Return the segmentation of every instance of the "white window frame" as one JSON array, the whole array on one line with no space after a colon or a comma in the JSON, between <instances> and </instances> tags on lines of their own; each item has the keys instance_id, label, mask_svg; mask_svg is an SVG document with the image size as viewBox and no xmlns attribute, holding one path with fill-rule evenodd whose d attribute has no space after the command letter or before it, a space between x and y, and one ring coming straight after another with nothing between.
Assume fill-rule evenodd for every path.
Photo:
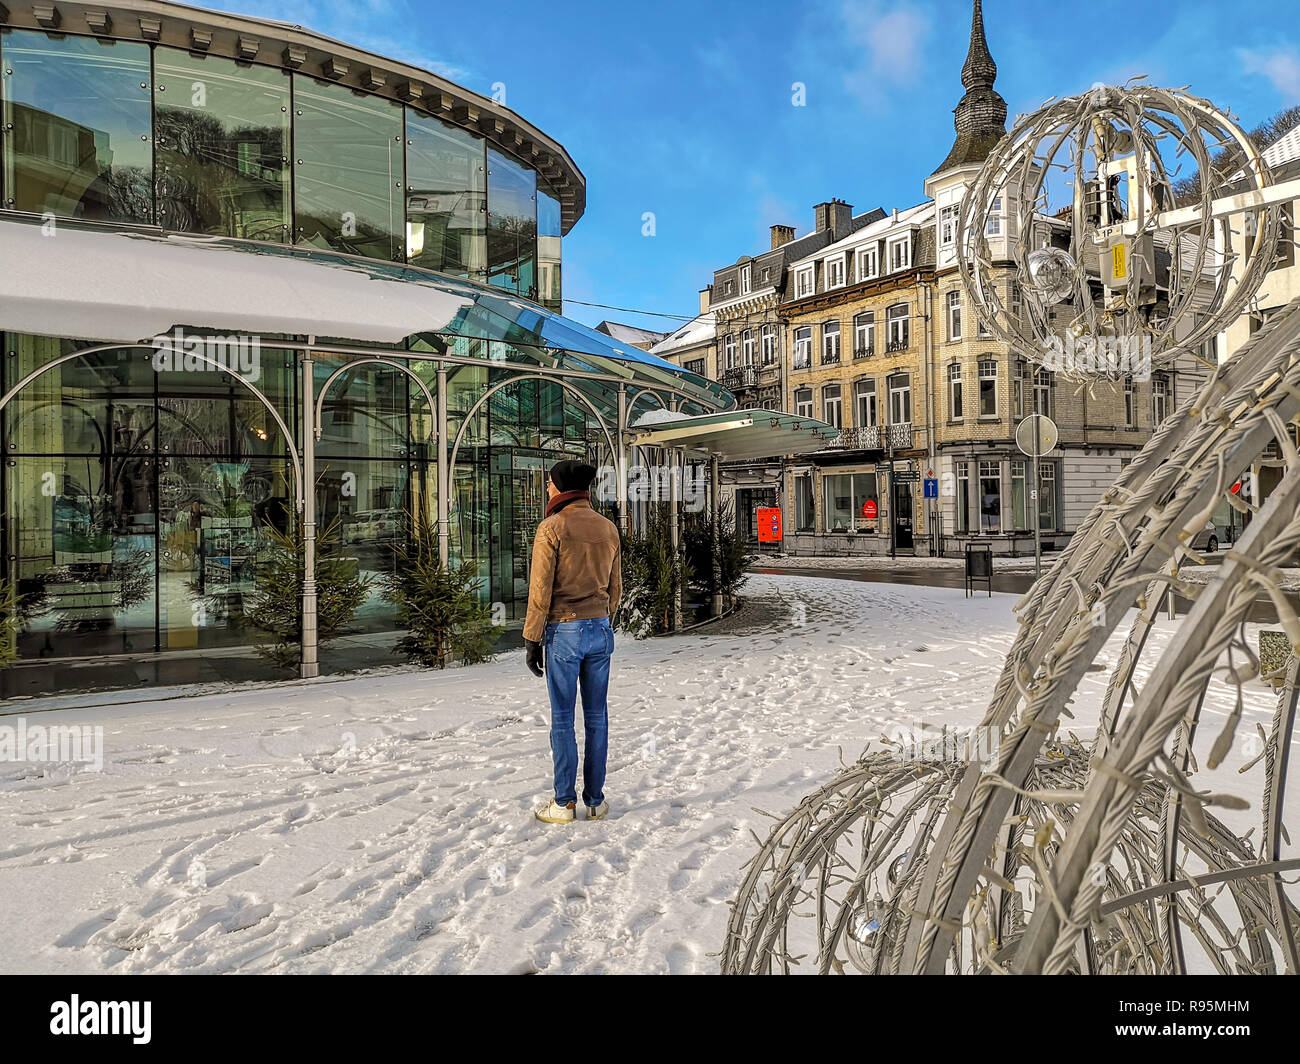
<instances>
[{"instance_id":1,"label":"white window frame","mask_svg":"<svg viewBox=\"0 0 1300 1064\"><path fill-rule=\"evenodd\" d=\"M950 419L954 421L964 420L963 369L961 362L954 362L949 365L948 374Z\"/></svg>"},{"instance_id":2,"label":"white window frame","mask_svg":"<svg viewBox=\"0 0 1300 1064\"><path fill-rule=\"evenodd\" d=\"M887 351L896 343L902 343L897 350L904 351L910 347L910 305L906 303L899 303L886 308L886 345ZM895 315L890 313L900 307L904 310L901 314Z\"/></svg>"},{"instance_id":3,"label":"white window frame","mask_svg":"<svg viewBox=\"0 0 1300 1064\"><path fill-rule=\"evenodd\" d=\"M888 413L890 425L908 425L912 424L911 393L911 374L904 372L892 375L887 379L888 397Z\"/></svg>"},{"instance_id":4,"label":"white window frame","mask_svg":"<svg viewBox=\"0 0 1300 1064\"><path fill-rule=\"evenodd\" d=\"M742 296L748 294L752 291L751 276L751 268L748 264L741 267L740 274L740 290Z\"/></svg>"},{"instance_id":5,"label":"white window frame","mask_svg":"<svg viewBox=\"0 0 1300 1064\"><path fill-rule=\"evenodd\" d=\"M793 334L792 368L797 369L811 368L812 332L811 326L801 326L794 329Z\"/></svg>"},{"instance_id":6,"label":"white window frame","mask_svg":"<svg viewBox=\"0 0 1300 1064\"><path fill-rule=\"evenodd\" d=\"M737 347L734 333L728 333L724 338L724 369L730 370L734 368L736 364L735 360Z\"/></svg>"},{"instance_id":7,"label":"white window frame","mask_svg":"<svg viewBox=\"0 0 1300 1064\"><path fill-rule=\"evenodd\" d=\"M754 341L752 329L746 329L742 334L741 348L742 350L742 364L745 366L752 366L754 357Z\"/></svg>"},{"instance_id":8,"label":"white window frame","mask_svg":"<svg viewBox=\"0 0 1300 1064\"><path fill-rule=\"evenodd\" d=\"M879 413L877 383L875 378L863 378L854 382L854 415L857 426L863 428L873 427L879 424Z\"/></svg>"},{"instance_id":9,"label":"white window frame","mask_svg":"<svg viewBox=\"0 0 1300 1064\"><path fill-rule=\"evenodd\" d=\"M998 364L996 360L986 360L979 361L977 368L977 416L986 419L996 419L998 415ZM986 390L984 386L986 382L991 382L991 389L986 393L992 396L992 412L986 412L984 401Z\"/></svg>"},{"instance_id":10,"label":"white window frame","mask_svg":"<svg viewBox=\"0 0 1300 1064\"><path fill-rule=\"evenodd\" d=\"M879 259L878 248L874 245L861 249L857 253L857 268L859 281L876 278L879 274Z\"/></svg>"},{"instance_id":11,"label":"white window frame","mask_svg":"<svg viewBox=\"0 0 1300 1064\"><path fill-rule=\"evenodd\" d=\"M776 361L775 330L772 325L763 325L760 334L760 354L763 365L770 365Z\"/></svg>"},{"instance_id":12,"label":"white window frame","mask_svg":"<svg viewBox=\"0 0 1300 1064\"><path fill-rule=\"evenodd\" d=\"M822 329L822 344L821 361L823 365L839 363L841 351L840 323L837 319L823 324Z\"/></svg>"},{"instance_id":13,"label":"white window frame","mask_svg":"<svg viewBox=\"0 0 1300 1064\"><path fill-rule=\"evenodd\" d=\"M941 207L940 214L940 246L947 247L955 244L959 209L957 204Z\"/></svg>"},{"instance_id":14,"label":"white window frame","mask_svg":"<svg viewBox=\"0 0 1300 1064\"><path fill-rule=\"evenodd\" d=\"M839 382L832 382L822 386L823 420L838 429L843 429L843 389ZM834 389L835 394L833 396L829 393Z\"/></svg>"},{"instance_id":15,"label":"white window frame","mask_svg":"<svg viewBox=\"0 0 1300 1064\"><path fill-rule=\"evenodd\" d=\"M815 293L814 267L810 265L795 271L794 285L795 289L795 298L802 298Z\"/></svg>"},{"instance_id":16,"label":"white window frame","mask_svg":"<svg viewBox=\"0 0 1300 1064\"><path fill-rule=\"evenodd\" d=\"M1002 224L1003 198L999 196L993 198L988 218L986 236L1002 236Z\"/></svg>"},{"instance_id":17,"label":"white window frame","mask_svg":"<svg viewBox=\"0 0 1300 1064\"><path fill-rule=\"evenodd\" d=\"M870 357L874 355L875 322L874 311L864 311L855 316L853 320L853 353L855 358L864 357Z\"/></svg>"},{"instance_id":18,"label":"white window frame","mask_svg":"<svg viewBox=\"0 0 1300 1064\"><path fill-rule=\"evenodd\" d=\"M960 290L954 289L946 293L945 302L946 317L949 341L958 341L962 339L962 300Z\"/></svg>"},{"instance_id":19,"label":"white window frame","mask_svg":"<svg viewBox=\"0 0 1300 1064\"><path fill-rule=\"evenodd\" d=\"M910 259L911 239L910 234L899 238L891 239L887 244L887 250L889 262L889 272L893 273L910 268L911 263ZM902 251L901 257L897 253L901 247Z\"/></svg>"},{"instance_id":20,"label":"white window frame","mask_svg":"<svg viewBox=\"0 0 1300 1064\"><path fill-rule=\"evenodd\" d=\"M824 288L828 290L846 286L845 261L845 256L842 252L839 256L830 256L823 260L823 274L825 283Z\"/></svg>"},{"instance_id":21,"label":"white window frame","mask_svg":"<svg viewBox=\"0 0 1300 1064\"><path fill-rule=\"evenodd\" d=\"M811 418L813 414L815 400L813 390L810 386L805 386L795 390L794 395L795 416ZM805 392L807 396L806 401L800 398Z\"/></svg>"}]
</instances>

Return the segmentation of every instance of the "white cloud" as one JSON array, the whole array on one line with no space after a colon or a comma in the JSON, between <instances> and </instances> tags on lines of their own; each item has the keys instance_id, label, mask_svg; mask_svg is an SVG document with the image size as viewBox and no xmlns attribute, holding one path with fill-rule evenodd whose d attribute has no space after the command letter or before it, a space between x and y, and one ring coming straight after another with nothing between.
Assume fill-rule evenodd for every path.
<instances>
[{"instance_id":1,"label":"white cloud","mask_svg":"<svg viewBox=\"0 0 1300 1064\"><path fill-rule=\"evenodd\" d=\"M924 10L910 3L885 4L878 2L859 3L845 0L841 10L846 44L863 60L845 76L844 83L848 91L865 100L877 100L890 89L915 83L925 69L925 48L931 29L930 18Z\"/></svg>"},{"instance_id":2,"label":"white cloud","mask_svg":"<svg viewBox=\"0 0 1300 1064\"><path fill-rule=\"evenodd\" d=\"M1271 83L1276 91L1290 102L1300 102L1300 60L1294 50L1282 48L1271 50L1242 48L1237 50L1237 56L1245 73L1262 75Z\"/></svg>"}]
</instances>

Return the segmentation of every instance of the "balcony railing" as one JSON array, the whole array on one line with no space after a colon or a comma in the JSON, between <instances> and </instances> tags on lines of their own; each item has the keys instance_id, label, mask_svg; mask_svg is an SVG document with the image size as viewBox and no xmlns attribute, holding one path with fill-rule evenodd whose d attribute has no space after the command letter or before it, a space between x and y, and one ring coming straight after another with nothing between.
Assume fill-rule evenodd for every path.
<instances>
[{"instance_id":1,"label":"balcony railing","mask_svg":"<svg viewBox=\"0 0 1300 1064\"><path fill-rule=\"evenodd\" d=\"M758 382L758 369L750 364L725 370L722 375L721 383L724 388L730 389L756 386Z\"/></svg>"},{"instance_id":2,"label":"balcony railing","mask_svg":"<svg viewBox=\"0 0 1300 1064\"><path fill-rule=\"evenodd\" d=\"M886 351L890 353L903 351L907 350L910 345L909 340L905 339L899 340L891 340L886 343Z\"/></svg>"},{"instance_id":3,"label":"balcony railing","mask_svg":"<svg viewBox=\"0 0 1300 1064\"><path fill-rule=\"evenodd\" d=\"M864 347L854 347L854 358L859 359L871 357L874 355L874 346L869 345Z\"/></svg>"},{"instance_id":4,"label":"balcony railing","mask_svg":"<svg viewBox=\"0 0 1300 1064\"><path fill-rule=\"evenodd\" d=\"M832 365L840 363L840 355L838 351L833 353L828 353L824 352L822 355L821 362L822 365Z\"/></svg>"},{"instance_id":5,"label":"balcony railing","mask_svg":"<svg viewBox=\"0 0 1300 1064\"><path fill-rule=\"evenodd\" d=\"M890 450L899 450L912 449L914 445L914 436L913 427L909 422L885 426L867 426L844 429L833 440L831 446L857 450L885 450L887 445Z\"/></svg>"}]
</instances>

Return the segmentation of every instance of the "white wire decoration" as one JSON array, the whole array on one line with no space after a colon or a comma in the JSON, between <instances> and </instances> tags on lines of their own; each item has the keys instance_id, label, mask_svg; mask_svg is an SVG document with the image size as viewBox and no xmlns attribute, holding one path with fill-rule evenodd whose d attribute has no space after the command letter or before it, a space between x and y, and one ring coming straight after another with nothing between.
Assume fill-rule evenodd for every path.
<instances>
[{"instance_id":1,"label":"white wire decoration","mask_svg":"<svg viewBox=\"0 0 1300 1064\"><path fill-rule=\"evenodd\" d=\"M1276 313L1164 423L1077 529L1061 557L1016 607L1020 625L980 728L999 740L983 763L897 743L867 754L780 819L751 862L733 907L721 963L725 972L1001 973L1267 973L1300 971L1296 882L1300 864L1284 825L1287 767L1296 713L1300 623L1278 572L1300 547L1300 458L1289 427L1300 413L1300 303L1299 299ZM1110 88L1050 104L1017 124L993 152L977 178L962 220L968 290L999 337L1028 353L1048 337L1053 306L1063 327L1149 335L1159 360L1187 349L1241 311L1264 275L1282 193L1248 139L1222 112L1179 91ZM1032 204L1045 174L1059 171L1038 146L1049 136L1070 145L1075 207L1064 257L1034 264L1024 223L1012 254L1026 291L1024 320L1012 320L984 251L990 201L1012 188ZM1186 151L1205 177L1196 206L1185 210L1131 193L1099 224L1079 222L1078 212L1093 208L1088 175L1105 174L1163 129L1172 138L1171 114L1191 136ZM1257 238L1226 275L1203 276L1208 257L1192 246L1152 293L1101 284L1086 257L1129 233L1128 257L1151 236L1153 247L1174 247L1191 232L1227 255L1228 231L1253 215ZM1251 515L1245 531L1219 567L1206 567L1189 543L1223 501ZM1227 189L1209 164L1210 133L1238 141L1250 162L1239 181L1260 194L1225 203ZM1281 663L1262 668L1246 626L1262 592L1276 613L1285 648ZM1244 475L1263 466L1278 482L1262 503L1245 502L1232 489ZM1100 722L1090 742L1069 734L1069 718L1087 706ZM1109 683L1088 679L1111 636ZM1173 594L1192 603L1176 620L1159 616ZM1169 186L1171 175L1143 164L1155 187ZM1079 161L1097 142L1107 146L1079 172ZM1065 288L1071 296L1062 304L1041 296Z\"/></svg>"},{"instance_id":2,"label":"white wire decoration","mask_svg":"<svg viewBox=\"0 0 1300 1064\"><path fill-rule=\"evenodd\" d=\"M1127 367L1104 356L1131 351L1153 354L1156 367L1212 339L1240 314L1272 265L1271 250L1278 240L1279 208L1245 204L1232 214L1214 213L1213 204L1233 193L1247 198L1268 183L1268 168L1250 138L1212 104L1181 91L1141 87L1099 87L1084 95L1058 100L1019 120L988 160L963 200L959 222L958 264L974 310L998 338L1038 364L1064 341L1076 346L1096 345L1104 357L1056 368L1077 378L1125 376ZM1012 233L987 224L1006 210L1016 222ZM1013 289L1002 266L1008 256L1015 268Z\"/></svg>"}]
</instances>

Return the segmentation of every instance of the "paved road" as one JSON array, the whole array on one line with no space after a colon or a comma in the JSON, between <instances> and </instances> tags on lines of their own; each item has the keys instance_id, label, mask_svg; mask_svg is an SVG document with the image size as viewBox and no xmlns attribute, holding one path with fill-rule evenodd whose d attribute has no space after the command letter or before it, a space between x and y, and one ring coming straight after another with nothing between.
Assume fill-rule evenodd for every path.
<instances>
[{"instance_id":1,"label":"paved road","mask_svg":"<svg viewBox=\"0 0 1300 1064\"><path fill-rule=\"evenodd\" d=\"M814 569L787 567L776 565L755 565L754 572L799 576L810 576L868 582L965 589L964 569L960 566L929 567L908 567L905 560L901 560L897 567L868 569L834 567L834 559L827 559L827 567ZM992 591L1022 596L1032 586L1034 579L1032 571L998 572L998 560L994 557ZM1261 591L1255 601L1249 620L1257 623L1268 624L1278 623L1276 611L1266 594ZM1176 595L1176 604L1179 614L1187 613L1193 602ZM1300 593L1286 592L1287 597L1300 613ZM1222 556L1206 556L1206 563L1213 566L1222 564ZM987 593L981 585L979 595Z\"/></svg>"}]
</instances>

